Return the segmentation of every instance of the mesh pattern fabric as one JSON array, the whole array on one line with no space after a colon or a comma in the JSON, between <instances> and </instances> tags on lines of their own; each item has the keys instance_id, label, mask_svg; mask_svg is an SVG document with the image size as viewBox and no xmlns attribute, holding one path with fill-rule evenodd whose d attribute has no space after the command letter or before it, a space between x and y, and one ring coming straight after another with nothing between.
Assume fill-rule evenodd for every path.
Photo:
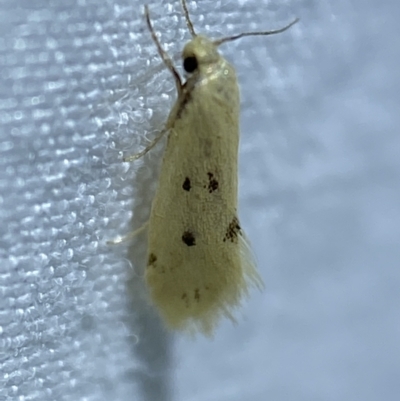
<instances>
[{"instance_id":1,"label":"mesh pattern fabric","mask_svg":"<svg viewBox=\"0 0 400 401\"><path fill-rule=\"evenodd\" d=\"M400 352L398 348L399 260L399 194L399 57L395 43L389 44L387 38L398 36L398 2L379 4L366 1L358 8L346 1L193 1L188 4L198 31L217 37L248 30L280 27L298 15L302 22L285 34L226 44L222 50L237 68L242 94L240 173L240 216L252 243L267 287L263 294L253 293L236 328L224 321L212 342L201 338L196 341L167 333L147 300L142 278L146 241L145 236L112 248L105 241L139 227L147 220L163 147L159 146L135 164L122 163L122 154L133 154L161 129L175 96L173 80L162 64L143 20L143 3L130 0L78 0L60 1L2 0L0 14L0 320L0 400L80 401L99 400L189 401L206 400L355 400L397 400ZM188 37L178 1L148 4L160 41L179 66L179 52Z\"/></svg>"}]
</instances>

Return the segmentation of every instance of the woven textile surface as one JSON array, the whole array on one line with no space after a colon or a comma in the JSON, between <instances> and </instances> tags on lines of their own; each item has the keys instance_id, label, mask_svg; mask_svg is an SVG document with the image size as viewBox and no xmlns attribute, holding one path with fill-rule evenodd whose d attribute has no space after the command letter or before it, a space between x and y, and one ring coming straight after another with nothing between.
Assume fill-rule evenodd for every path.
<instances>
[{"instance_id":1,"label":"woven textile surface","mask_svg":"<svg viewBox=\"0 0 400 401\"><path fill-rule=\"evenodd\" d=\"M1 0L0 15L0 401L126 401L224 401L397 400L400 389L399 313L400 261L400 101L399 2L302 0L272 1L201 0L187 3L197 31L216 38L244 31L280 28L297 16L302 20L283 35L249 38L222 45L221 50L237 69L242 98L239 195L241 222L252 243L266 287L262 294L255 291L238 315L238 325L223 321L212 340L168 333L148 301L142 278L147 239L142 235L118 246L108 246L106 241L136 229L146 222L157 181L163 143L134 164L122 163L122 157L140 151L161 129L175 98L174 83L156 51L143 16L143 3L135 0ZM155 1L148 6L160 41L180 70L180 50L189 37L178 1Z\"/></svg>"}]
</instances>

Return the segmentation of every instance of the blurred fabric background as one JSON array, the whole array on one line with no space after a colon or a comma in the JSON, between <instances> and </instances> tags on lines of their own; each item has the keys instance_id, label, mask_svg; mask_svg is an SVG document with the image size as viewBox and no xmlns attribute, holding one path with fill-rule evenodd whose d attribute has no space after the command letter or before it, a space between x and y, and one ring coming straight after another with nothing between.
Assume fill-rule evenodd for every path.
<instances>
[{"instance_id":1,"label":"blurred fabric background","mask_svg":"<svg viewBox=\"0 0 400 401\"><path fill-rule=\"evenodd\" d=\"M105 242L141 226L148 217L163 146L159 146L135 164L122 163L122 156L138 152L161 128L175 97L173 81L161 62L143 19L143 3L133 0L1 0L0 13L0 400L81 401L101 400L186 401L293 401L330 400L397 401L400 393L400 144L399 1L253 0L205 0L187 3L197 31L216 37L247 31L279 28L297 16L301 22L281 35L245 39L222 46L222 51L237 68L242 94L240 166L240 214L242 223L250 238L267 288L262 294L255 291L240 313L238 326L223 321L213 340L167 334L147 300L142 278L146 242L145 235L119 246L109 246ZM163 45L180 67L179 52L189 38L178 1L149 3L154 26Z\"/></svg>"}]
</instances>

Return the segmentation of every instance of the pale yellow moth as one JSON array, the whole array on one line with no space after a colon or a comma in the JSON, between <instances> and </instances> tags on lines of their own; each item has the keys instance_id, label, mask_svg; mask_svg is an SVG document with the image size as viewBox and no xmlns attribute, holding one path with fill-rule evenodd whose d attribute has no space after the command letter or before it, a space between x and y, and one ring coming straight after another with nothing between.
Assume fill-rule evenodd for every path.
<instances>
[{"instance_id":1,"label":"pale yellow moth","mask_svg":"<svg viewBox=\"0 0 400 401\"><path fill-rule=\"evenodd\" d=\"M181 0L187 25L193 39L185 45L182 55L183 66L188 76L184 85L169 56L161 47L151 23L147 5L144 10L148 26L161 58L174 77L177 90L177 100L161 133L141 152L124 160L129 161L135 160L147 153L164 135L169 134L161 168L159 181L148 224L148 255L145 278L152 302L169 328L212 335L218 321L224 316L234 320L233 312L248 293L249 284L260 288L264 285L257 271L251 249L239 222L237 211L238 176L239 109L240 105L239 92L235 70L218 52L218 46L225 42L252 35L269 35L283 32L295 23L297 19L283 28L266 32L243 33L235 36L214 40L195 34L185 0Z\"/></svg>"}]
</instances>

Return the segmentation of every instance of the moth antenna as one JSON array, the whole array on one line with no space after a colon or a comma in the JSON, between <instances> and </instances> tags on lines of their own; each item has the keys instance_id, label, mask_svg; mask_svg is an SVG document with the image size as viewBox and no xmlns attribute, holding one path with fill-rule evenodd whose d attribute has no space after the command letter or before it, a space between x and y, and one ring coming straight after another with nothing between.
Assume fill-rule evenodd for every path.
<instances>
[{"instance_id":1,"label":"moth antenna","mask_svg":"<svg viewBox=\"0 0 400 401\"><path fill-rule=\"evenodd\" d=\"M217 46L218 46L223 43L230 41L236 40L246 36L263 36L276 34L281 33L287 30L299 21L299 18L297 18L289 24L280 29L267 31L251 32L247 32L232 36L219 39L214 41L213 43Z\"/></svg>"},{"instance_id":2,"label":"moth antenna","mask_svg":"<svg viewBox=\"0 0 400 401\"><path fill-rule=\"evenodd\" d=\"M152 38L156 45L158 51L164 63L173 75L178 93L181 93L182 89L182 82L180 76L175 68L171 59L166 52L162 47L158 39L151 22L148 5L145 5L145 16L149 31L150 31Z\"/></svg>"},{"instance_id":3,"label":"moth antenna","mask_svg":"<svg viewBox=\"0 0 400 401\"><path fill-rule=\"evenodd\" d=\"M181 0L182 7L183 9L186 22L188 28L190 32L193 37L197 36L194 29L193 24L190 18L189 13L187 6L186 0Z\"/></svg>"}]
</instances>

